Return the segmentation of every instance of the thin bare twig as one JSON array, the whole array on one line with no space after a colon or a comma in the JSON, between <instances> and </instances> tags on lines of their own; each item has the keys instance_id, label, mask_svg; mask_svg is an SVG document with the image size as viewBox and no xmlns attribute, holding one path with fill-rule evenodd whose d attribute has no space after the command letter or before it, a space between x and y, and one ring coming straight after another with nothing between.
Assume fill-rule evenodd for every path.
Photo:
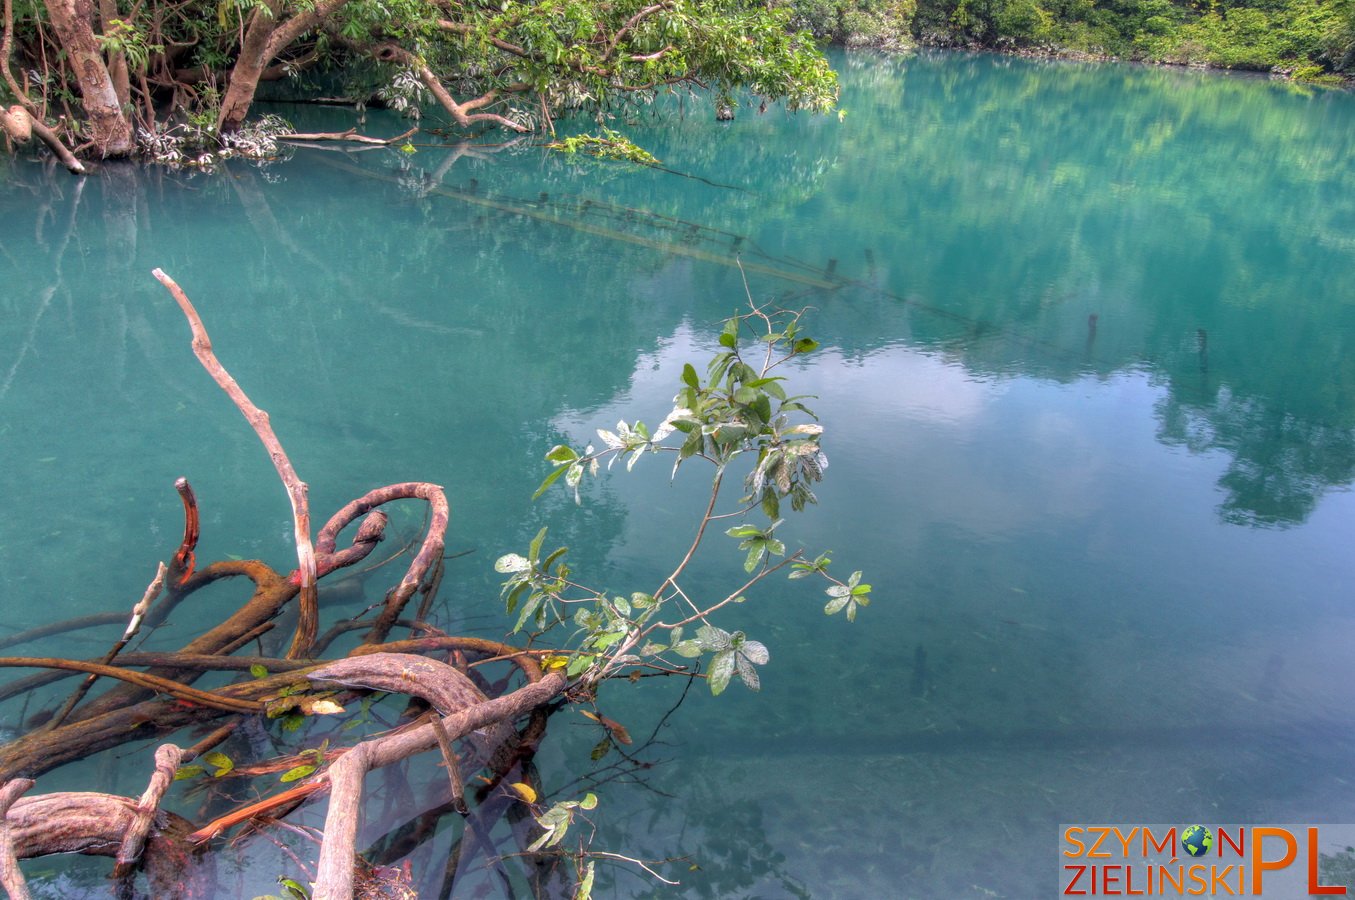
<instances>
[{"instance_id":1,"label":"thin bare twig","mask_svg":"<svg viewBox=\"0 0 1355 900\"><path fill-rule=\"evenodd\" d=\"M144 593L142 599L134 605L131 617L123 635L100 661L102 665L109 665L118 654L139 631L142 623L153 602L160 594L163 589L167 571L166 565L162 562L158 564L157 572ZM74 708L87 694L99 677L97 673L91 673L68 698L62 707L43 727L49 729L59 726Z\"/></svg>"}]
</instances>

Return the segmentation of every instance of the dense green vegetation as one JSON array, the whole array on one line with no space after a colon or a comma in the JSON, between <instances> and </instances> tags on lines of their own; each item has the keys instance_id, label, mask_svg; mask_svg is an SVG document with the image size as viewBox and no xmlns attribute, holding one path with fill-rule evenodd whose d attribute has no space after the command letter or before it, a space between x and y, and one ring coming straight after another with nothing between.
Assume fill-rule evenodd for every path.
<instances>
[{"instance_id":1,"label":"dense green vegetation","mask_svg":"<svg viewBox=\"0 0 1355 900\"><path fill-rule=\"evenodd\" d=\"M11 146L41 138L74 170L77 156L118 157L139 152L170 163L213 161L219 153L270 156L285 122L245 128L257 92L268 81L304 79L310 94L337 93L355 102L378 101L415 114L436 104L459 131L485 125L518 132L551 130L555 116L580 108L609 112L647 102L659 91L680 87L708 89L728 108L737 89L796 108L827 109L835 101L835 79L812 37L853 46L901 47L917 43L1045 54L1070 54L1280 72L1304 80L1340 80L1355 64L1355 0L901 0L780 0L766 5L740 0L526 0L488 4L455 0L136 0L6 0L0 31L0 131Z\"/></svg>"},{"instance_id":2,"label":"dense green vegetation","mask_svg":"<svg viewBox=\"0 0 1355 900\"><path fill-rule=\"evenodd\" d=\"M489 125L520 133L550 129L554 117L574 109L613 110L647 102L660 90L691 86L710 89L723 99L739 88L796 108L827 109L837 97L834 75L810 36L789 28L790 12L740 0L621 0L535 0L487 4L454 0L225 0L141 1L5 0L0 57L0 131L17 144L38 136L60 153L62 143L83 146L95 157L128 156L138 148L174 162L191 160L204 151L268 155L276 127L252 134L244 127L260 83L326 70L339 73L337 91L355 102L378 100L412 114L436 104L458 131Z\"/></svg>"},{"instance_id":3,"label":"dense green vegetation","mask_svg":"<svg viewBox=\"0 0 1355 900\"><path fill-rule=\"evenodd\" d=\"M1350 71L1355 64L1355 3L1345 0L1054 0L793 0L795 23L824 38L848 44L893 46L912 43L1043 53L1117 57L1145 61L1291 73L1300 79L1315 80Z\"/></svg>"}]
</instances>

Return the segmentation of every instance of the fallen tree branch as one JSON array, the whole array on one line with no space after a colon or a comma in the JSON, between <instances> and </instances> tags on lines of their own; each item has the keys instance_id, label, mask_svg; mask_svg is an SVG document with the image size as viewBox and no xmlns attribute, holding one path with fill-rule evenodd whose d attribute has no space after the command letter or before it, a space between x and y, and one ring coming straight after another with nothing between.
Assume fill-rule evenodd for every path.
<instances>
[{"instance_id":1,"label":"fallen tree branch","mask_svg":"<svg viewBox=\"0 0 1355 900\"><path fill-rule=\"evenodd\" d=\"M449 506L441 486L423 482L406 482L378 488L348 503L334 514L317 535L316 550L323 558L332 556L338 534L356 518L386 503L399 499L422 499L430 504L430 517L424 540L400 583L390 594L381 613L363 643L378 644L385 639L404 607L423 581L425 575L440 559L445 546L445 536L450 516Z\"/></svg>"},{"instance_id":2,"label":"fallen tree branch","mask_svg":"<svg viewBox=\"0 0 1355 900\"><path fill-rule=\"evenodd\" d=\"M17 105L6 110L0 106L0 130L18 143L26 143L32 134L37 135L69 171L76 174L87 174L83 165L64 144L56 133L22 107Z\"/></svg>"},{"instance_id":3,"label":"fallen tree branch","mask_svg":"<svg viewBox=\"0 0 1355 900\"><path fill-rule=\"evenodd\" d=\"M34 783L32 779L20 778L6 782L0 789L0 885L6 892L11 900L29 900L30 895L28 891L26 882L18 864L18 860L7 819L10 808Z\"/></svg>"},{"instance_id":4,"label":"fallen tree branch","mask_svg":"<svg viewBox=\"0 0 1355 900\"><path fill-rule=\"evenodd\" d=\"M18 657L0 657L0 667L54 668L89 673L117 679L182 700L226 711L252 713L262 711L259 701L243 700L193 688L175 681L148 673L141 673L102 664L58 658Z\"/></svg>"},{"instance_id":5,"label":"fallen tree branch","mask_svg":"<svg viewBox=\"0 0 1355 900\"><path fill-rule=\"evenodd\" d=\"M311 540L307 484L300 479L272 429L268 414L253 403L216 357L209 337L199 315L187 296L177 283L157 267L152 273L170 292L188 320L192 334L192 348L202 365L241 411L264 445L286 489L291 502L300 581L300 611L296 632L287 656L293 659L308 656L318 630L318 602L316 590L316 559Z\"/></svg>"},{"instance_id":6,"label":"fallen tree branch","mask_svg":"<svg viewBox=\"0 0 1355 900\"><path fill-rule=\"evenodd\" d=\"M387 146L406 140L419 131L418 125L401 134L387 139L381 139L359 134L356 128L351 128L343 132L301 133L289 133L276 135L277 139L295 142L311 142L334 141L359 143L372 145Z\"/></svg>"},{"instance_id":7,"label":"fallen tree branch","mask_svg":"<svg viewBox=\"0 0 1355 900\"><path fill-rule=\"evenodd\" d=\"M114 878L122 878L131 874L139 863L152 825L159 810L159 805L167 788L172 782L182 757L182 751L176 744L165 744L158 748L155 754L155 770L145 791L137 804L133 821L122 841L116 857L116 863L112 874Z\"/></svg>"},{"instance_id":8,"label":"fallen tree branch","mask_svg":"<svg viewBox=\"0 0 1355 900\"><path fill-rule=\"evenodd\" d=\"M137 814L137 802L128 798L89 792L62 792L20 799L10 809L6 823L19 859L66 853L115 857ZM144 864L151 881L152 896L189 900L214 898L214 874L210 865L189 866L195 850L185 839L192 825L172 812L162 810L151 827L143 853ZM186 884L184 875L196 871L198 877Z\"/></svg>"},{"instance_id":9,"label":"fallen tree branch","mask_svg":"<svg viewBox=\"0 0 1355 900\"><path fill-rule=\"evenodd\" d=\"M348 900L353 894L354 857L364 775L369 772L438 746L438 736L430 724L362 742L343 755L327 772L331 792L313 897L317 900ZM400 654L372 654L345 660L310 672L309 679L422 695L437 707L440 703L457 702L463 695L457 685L465 677L448 665ZM507 727L513 719L542 705L563 692L568 682L559 672L553 672L502 697L479 702L444 716L442 723L449 742L490 726Z\"/></svg>"}]
</instances>

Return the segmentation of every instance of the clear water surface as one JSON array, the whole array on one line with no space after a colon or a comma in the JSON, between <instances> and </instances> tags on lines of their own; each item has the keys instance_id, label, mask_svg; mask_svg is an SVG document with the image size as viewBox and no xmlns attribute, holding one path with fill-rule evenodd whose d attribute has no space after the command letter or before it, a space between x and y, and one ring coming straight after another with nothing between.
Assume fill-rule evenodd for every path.
<instances>
[{"instance_id":1,"label":"clear water surface","mask_svg":"<svg viewBox=\"0 0 1355 900\"><path fill-rule=\"evenodd\" d=\"M840 569L864 568L878 598L854 625L822 615L823 595L806 581L768 587L724 620L771 647L761 693L694 691L660 731L647 772L601 783L594 846L645 859L685 858L662 869L683 886L665 889L631 867L605 868L599 896L1036 897L1055 892L1059 822L1353 822L1355 499L1355 97L1248 78L958 55L839 58L846 120L745 111L730 125L693 100L638 118L626 131L663 160L664 171L568 159L535 146L297 151L292 162L195 174L111 168L83 182L23 160L0 173L0 594L6 631L131 604L178 539L177 475L192 479L205 512L201 559L256 555L284 569L291 559L287 502L253 434L193 359L181 314L148 272L162 266L198 303L222 360L271 418L311 490L317 517L375 485L416 478L446 485L453 507L452 552L439 619L449 630L503 634L493 558L521 547L545 524L595 582L619 591L652 589L688 539L702 482L652 459L589 488L579 509L561 492L530 502L551 444L590 441L596 428L665 414L684 361L703 362L744 293L736 252L755 297L808 307L823 348L791 374L818 399L832 465L816 508L784 526L789 542L833 550ZM556 720L540 758L546 789L577 797L598 730L570 712ZM151 747L133 745L96 762L45 776L38 790L98 785L135 796L144 785ZM681 693L678 682L609 687L600 708L643 737ZM257 840L222 875L223 895L265 893L290 862ZM244 599L228 588L207 593L152 641L167 647ZM80 865L52 859L26 864L46 896L71 895ZM739 574L735 550L718 545L692 584L715 593ZM331 607L353 613L388 586L380 571L336 590ZM284 107L302 131L351 125L351 111ZM33 650L97 656L115 635L83 632ZM442 834L411 857L435 886L450 837ZM423 514L411 506L392 524L412 536ZM395 134L404 124L371 114L368 130ZM435 770L414 791L436 791Z\"/></svg>"}]
</instances>

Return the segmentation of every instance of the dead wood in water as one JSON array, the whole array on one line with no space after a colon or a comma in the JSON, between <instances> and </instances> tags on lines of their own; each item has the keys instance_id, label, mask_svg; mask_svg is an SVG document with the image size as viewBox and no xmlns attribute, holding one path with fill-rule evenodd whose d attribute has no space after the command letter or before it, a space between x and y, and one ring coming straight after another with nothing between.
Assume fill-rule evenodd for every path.
<instances>
[{"instance_id":1,"label":"dead wood in water","mask_svg":"<svg viewBox=\"0 0 1355 900\"><path fill-rule=\"evenodd\" d=\"M536 657L542 653L489 640L444 634L422 620L440 584L450 509L441 486L407 481L370 490L336 510L312 539L307 484L300 479L263 410L256 407L217 358L199 314L177 283L158 269L153 274L171 293L191 327L193 351L208 373L240 410L266 449L291 502L298 568L284 574L257 560L223 560L198 568L196 556L202 523L198 500L186 478L174 483L184 508L183 538L129 613L107 613L31 630L4 640L10 646L79 629L125 622L121 637L93 661L39 655L0 657L0 667L38 668L40 673L0 686L0 699L35 700L37 690L74 674L87 676L62 702L29 716L25 733L0 747L0 882L13 898L28 896L17 860L59 852L112 856L120 895L132 895L131 880L144 871L155 897L212 897L215 890L211 851L215 838L244 823L263 829L294 828L280 820L299 805L327 796L329 806L316 864L314 897L345 898L376 890L376 869L357 853L365 774L432 750L445 761L456 805L446 811L468 814L467 803L485 801L486 792L466 792L465 781L481 770L490 788L528 764L545 726L544 709L567 688L561 671L544 672ZM163 808L176 779L195 758L219 767L222 757L211 752L224 741L266 728L269 719L350 715L336 699L374 692L406 693L432 709L404 726L351 744L276 758L257 757L222 767L210 784L297 773L297 785L205 815L202 827ZM365 560L386 534L388 503L419 500L429 508L425 528L404 572L368 618L333 620L321 636L321 579ZM159 746L145 792L137 799L96 792L59 792L19 798L45 773L98 752L205 726L209 734ZM179 650L151 652L128 647L134 637L165 622L170 612L190 610L199 590L224 581L247 582L252 588L243 603L218 621L207 622ZM266 634L294 600L300 615L285 656L236 655ZM345 658L317 660L341 635L363 632ZM492 663L511 668L494 689L473 667ZM497 859L486 820L476 825L476 846ZM507 815L502 789L483 814ZM419 638L389 640L396 625L410 625ZM511 856L525 848L522 829L513 828ZM423 594L413 622L404 613L412 597ZM210 689L193 686L207 673L217 673ZM341 548L340 535L355 524L352 540ZM521 734L514 723L531 714L532 722Z\"/></svg>"}]
</instances>

